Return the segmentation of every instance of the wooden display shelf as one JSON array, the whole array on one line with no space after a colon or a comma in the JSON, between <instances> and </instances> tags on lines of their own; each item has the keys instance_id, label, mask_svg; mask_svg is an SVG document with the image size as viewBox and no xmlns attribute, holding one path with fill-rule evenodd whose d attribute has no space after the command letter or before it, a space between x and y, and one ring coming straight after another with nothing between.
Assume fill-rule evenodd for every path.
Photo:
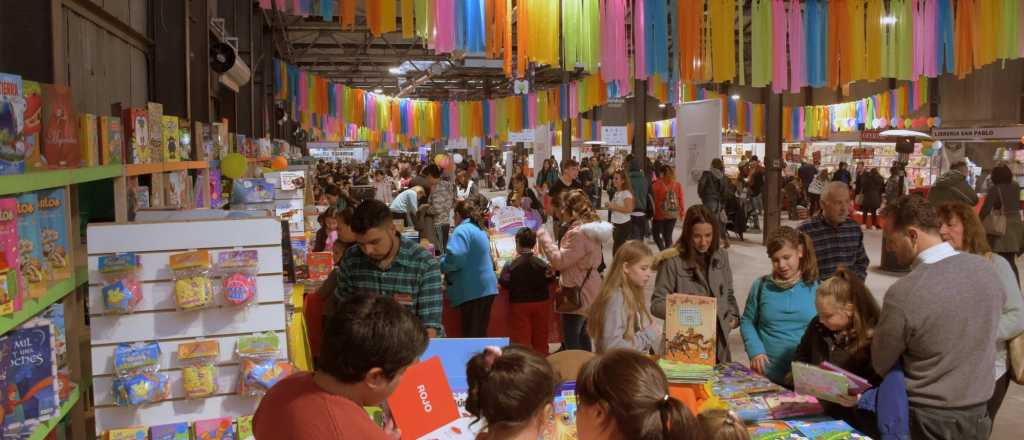
<instances>
[{"instance_id":1,"label":"wooden display shelf","mask_svg":"<svg viewBox=\"0 0 1024 440\"><path fill-rule=\"evenodd\" d=\"M50 434L65 416L67 416L79 401L81 394L78 386L73 386L67 400L62 403L58 414L46 421L36 426L31 435L27 438L30 440L43 440Z\"/></svg>"},{"instance_id":2,"label":"wooden display shelf","mask_svg":"<svg viewBox=\"0 0 1024 440\"><path fill-rule=\"evenodd\" d=\"M254 162L267 162L272 161L273 158L269 157L264 157L266 158L247 158L247 161L251 163Z\"/></svg>"},{"instance_id":3,"label":"wooden display shelf","mask_svg":"<svg viewBox=\"0 0 1024 440\"><path fill-rule=\"evenodd\" d=\"M46 294L39 298L33 299L24 299L22 305L22 309L10 315L0 317L0 334L4 334L38 314L51 305L62 300L65 297L72 292L80 285L88 282L88 271L83 267L76 270L75 275L64 280L53 282L50 284Z\"/></svg>"},{"instance_id":4,"label":"wooden display shelf","mask_svg":"<svg viewBox=\"0 0 1024 440\"><path fill-rule=\"evenodd\" d=\"M179 161L177 162L169 162L138 164L129 164L124 167L124 175L129 176L136 176L161 173L171 171L194 169L205 169L209 167L208 162L204 161Z\"/></svg>"},{"instance_id":5,"label":"wooden display shelf","mask_svg":"<svg viewBox=\"0 0 1024 440\"><path fill-rule=\"evenodd\" d=\"M102 166L71 169L52 170L0 176L0 195L7 195L28 192L77 184L85 182L107 179L122 175L123 166L118 164Z\"/></svg>"}]
</instances>

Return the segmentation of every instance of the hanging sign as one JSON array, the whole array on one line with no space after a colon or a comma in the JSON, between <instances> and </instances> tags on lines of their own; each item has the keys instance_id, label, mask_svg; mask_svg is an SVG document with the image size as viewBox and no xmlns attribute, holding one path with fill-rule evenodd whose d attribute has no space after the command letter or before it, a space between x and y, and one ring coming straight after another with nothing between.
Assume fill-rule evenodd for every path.
<instances>
[{"instance_id":1,"label":"hanging sign","mask_svg":"<svg viewBox=\"0 0 1024 440\"><path fill-rule=\"evenodd\" d=\"M509 142L530 142L530 143L534 142L534 129L524 129L523 131L517 132L509 132Z\"/></svg>"},{"instance_id":2,"label":"hanging sign","mask_svg":"<svg viewBox=\"0 0 1024 440\"><path fill-rule=\"evenodd\" d=\"M995 127L965 128L950 128L932 129L931 134L932 138L939 140L1013 140L1020 139L1024 134L1024 125L1019 126Z\"/></svg>"},{"instance_id":3,"label":"hanging sign","mask_svg":"<svg viewBox=\"0 0 1024 440\"><path fill-rule=\"evenodd\" d=\"M628 139L628 131L626 126L602 126L601 139L606 145L629 145L630 143Z\"/></svg>"}]
</instances>

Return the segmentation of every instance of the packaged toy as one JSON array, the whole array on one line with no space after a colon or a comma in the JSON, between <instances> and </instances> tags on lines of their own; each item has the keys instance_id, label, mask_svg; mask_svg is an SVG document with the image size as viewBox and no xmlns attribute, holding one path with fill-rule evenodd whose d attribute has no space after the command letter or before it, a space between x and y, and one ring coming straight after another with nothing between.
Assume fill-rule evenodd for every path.
<instances>
[{"instance_id":1,"label":"packaged toy","mask_svg":"<svg viewBox=\"0 0 1024 440\"><path fill-rule=\"evenodd\" d=\"M246 305L255 303L257 291L257 277L259 266L257 250L240 250L238 251L226 251L218 253L217 273L220 278L220 292L223 299L228 305Z\"/></svg>"},{"instance_id":2,"label":"packaged toy","mask_svg":"<svg viewBox=\"0 0 1024 440\"><path fill-rule=\"evenodd\" d=\"M139 257L134 253L122 253L114 255L100 256L98 263L98 272L103 281L101 290L105 311L112 313L131 313L143 297L139 275L141 268Z\"/></svg>"},{"instance_id":3,"label":"packaged toy","mask_svg":"<svg viewBox=\"0 0 1024 440\"><path fill-rule=\"evenodd\" d=\"M183 387L188 398L201 398L213 395L217 390L215 363L219 354L220 348L219 344L215 339L182 343L178 347L178 359L184 363L182 370Z\"/></svg>"},{"instance_id":4,"label":"packaged toy","mask_svg":"<svg viewBox=\"0 0 1024 440\"><path fill-rule=\"evenodd\" d=\"M182 310L193 310L206 307L212 304L213 296L213 284L211 278L210 256L208 251L203 250L176 254L170 256L170 266L173 276L175 297L178 308Z\"/></svg>"}]
</instances>

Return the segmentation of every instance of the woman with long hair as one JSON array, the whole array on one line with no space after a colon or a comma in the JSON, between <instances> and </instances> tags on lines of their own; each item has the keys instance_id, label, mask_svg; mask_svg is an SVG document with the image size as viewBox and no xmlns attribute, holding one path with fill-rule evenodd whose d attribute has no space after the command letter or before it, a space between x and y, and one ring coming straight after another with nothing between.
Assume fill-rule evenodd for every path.
<instances>
[{"instance_id":1,"label":"woman with long hair","mask_svg":"<svg viewBox=\"0 0 1024 440\"><path fill-rule=\"evenodd\" d=\"M712 297L717 299L716 351L717 363L730 362L731 358L727 335L739 325L740 315L737 301L734 294L733 279L728 253L720 247L720 225L712 211L702 205L693 205L687 209L684 219L682 234L673 247L662 252L656 260L657 272L651 304L651 314L662 319L666 319L666 301L672 295L684 293Z\"/></svg>"},{"instance_id":2,"label":"woman with long hair","mask_svg":"<svg viewBox=\"0 0 1024 440\"><path fill-rule=\"evenodd\" d=\"M490 318L492 304L497 293L497 280L490 254L490 246L483 209L473 200L456 201L454 212L456 228L447 242L446 252L441 261L441 269L448 285L446 297L449 303L461 311L462 337L473 338L486 337Z\"/></svg>"},{"instance_id":3,"label":"woman with long hair","mask_svg":"<svg viewBox=\"0 0 1024 440\"><path fill-rule=\"evenodd\" d=\"M1019 284L1019 272L1015 261L1024 244L1024 223L1021 219L1020 211L1020 187L1014 179L1013 173L1006 164L998 164L991 172L991 184L989 188L979 216L983 220L997 212L1001 212L1005 219L1005 231L1001 234L988 234L988 241L992 251L1003 257L1009 264Z\"/></svg>"},{"instance_id":4,"label":"woman with long hair","mask_svg":"<svg viewBox=\"0 0 1024 440\"><path fill-rule=\"evenodd\" d=\"M506 201L507 206L520 207L526 209L533 209L543 214L543 209L542 201L538 198L536 193L528 186L528 180L525 175L520 173L514 175L511 180L509 188L509 192ZM523 205L525 199L529 199L529 205Z\"/></svg>"},{"instance_id":5,"label":"woman with long hair","mask_svg":"<svg viewBox=\"0 0 1024 440\"><path fill-rule=\"evenodd\" d=\"M651 317L646 299L645 288L650 279L652 271L653 253L645 243L633 240L625 243L616 253L597 298L591 306L587 318L588 333L593 336L595 352L600 353L617 348L630 348L646 353L661 353L664 337L662 324Z\"/></svg>"},{"instance_id":6,"label":"woman with long hair","mask_svg":"<svg viewBox=\"0 0 1024 440\"><path fill-rule=\"evenodd\" d=\"M609 223L601 221L591 204L588 195L579 189L564 193L560 208L562 220L567 226L567 231L558 244L544 228L538 232L538 242L542 251L547 257L552 268L560 272L559 281L560 288L569 288L580 287L581 307L576 310L562 313L564 349L580 349L589 351L591 347L590 338L587 333L585 316L591 303L595 300L600 290L601 282L601 274L597 270L602 261L603 243L610 240L613 227Z\"/></svg>"},{"instance_id":7,"label":"woman with long hair","mask_svg":"<svg viewBox=\"0 0 1024 440\"><path fill-rule=\"evenodd\" d=\"M995 258L995 254L990 247L980 219L971 206L957 202L938 204L936 211L941 221L940 234L955 250L985 257L993 264L1001 282L1004 286L1006 298L1001 311L996 338L995 390L987 406L989 417L994 420L1000 408L1009 386L1010 376L1008 369L1008 349L1007 342L1020 334L1024 329L1024 300L1010 264L1003 258Z\"/></svg>"},{"instance_id":8,"label":"woman with long hair","mask_svg":"<svg viewBox=\"0 0 1024 440\"><path fill-rule=\"evenodd\" d=\"M613 235L613 255L618 251L619 247L629 239L632 234L633 227L631 215L634 209L634 197L632 193L632 186L630 180L623 170L617 170L612 173L612 185L614 189L614 193L609 202L608 206L610 221L614 226Z\"/></svg>"}]
</instances>

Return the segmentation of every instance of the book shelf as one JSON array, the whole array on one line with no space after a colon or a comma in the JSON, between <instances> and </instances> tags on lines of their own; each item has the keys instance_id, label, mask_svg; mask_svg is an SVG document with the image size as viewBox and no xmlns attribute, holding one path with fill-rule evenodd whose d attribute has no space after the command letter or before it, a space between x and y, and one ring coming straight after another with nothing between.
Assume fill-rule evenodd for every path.
<instances>
[{"instance_id":1,"label":"book shelf","mask_svg":"<svg viewBox=\"0 0 1024 440\"><path fill-rule=\"evenodd\" d=\"M129 177L183 170L202 169L207 169L210 165L205 161L179 161L177 162L169 162L138 164L129 164L124 166L125 171L124 175Z\"/></svg>"},{"instance_id":2,"label":"book shelf","mask_svg":"<svg viewBox=\"0 0 1024 440\"><path fill-rule=\"evenodd\" d=\"M62 404L59 413L54 417L38 425L33 431L27 440L42 440L46 438L60 422L64 417L68 415L77 404L81 397L81 393L78 386L73 386L68 398Z\"/></svg>"},{"instance_id":3,"label":"book shelf","mask_svg":"<svg viewBox=\"0 0 1024 440\"><path fill-rule=\"evenodd\" d=\"M67 279L59 281L51 282L46 294L36 299L26 299L22 305L22 309L8 316L0 316L0 334L6 333L44 310L51 305L60 301L77 288L88 281L88 277L85 267L77 269L75 275Z\"/></svg>"},{"instance_id":4,"label":"book shelf","mask_svg":"<svg viewBox=\"0 0 1024 440\"><path fill-rule=\"evenodd\" d=\"M52 170L13 175L0 175L0 196L9 195L40 190L54 188L116 177L122 174L124 166L119 164L113 165L72 169Z\"/></svg>"}]
</instances>

